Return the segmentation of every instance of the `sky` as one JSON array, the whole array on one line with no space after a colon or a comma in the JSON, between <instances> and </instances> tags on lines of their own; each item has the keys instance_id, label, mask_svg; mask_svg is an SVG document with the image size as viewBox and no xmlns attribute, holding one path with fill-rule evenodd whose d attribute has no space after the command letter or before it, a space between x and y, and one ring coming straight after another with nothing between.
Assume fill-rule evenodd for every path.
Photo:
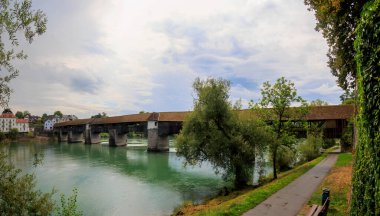
<instances>
[{"instance_id":1,"label":"sky","mask_svg":"<svg viewBox=\"0 0 380 216\"><path fill-rule=\"evenodd\" d=\"M192 85L195 78L220 77L231 81L230 101L241 99L245 108L250 100L258 101L260 97L260 89L263 82L268 81L272 83L281 76L293 81L300 96L309 101L319 98L331 104L340 104L339 97L343 92L337 85L327 65L327 44L321 33L314 30L316 23L313 12L308 11L302 0L194 0L190 1L178 0L79 0L33 0L33 8L43 10L48 17L47 32L36 38L31 45L24 43L20 46L29 56L27 60L15 63L21 73L11 84L14 91L11 97L10 106L11 110L27 110L36 115L51 114L58 109L65 114L74 114L81 118L86 118L104 111L110 116L138 113L140 111L154 112L171 111L187 111L192 109L194 96Z\"/></svg>"}]
</instances>

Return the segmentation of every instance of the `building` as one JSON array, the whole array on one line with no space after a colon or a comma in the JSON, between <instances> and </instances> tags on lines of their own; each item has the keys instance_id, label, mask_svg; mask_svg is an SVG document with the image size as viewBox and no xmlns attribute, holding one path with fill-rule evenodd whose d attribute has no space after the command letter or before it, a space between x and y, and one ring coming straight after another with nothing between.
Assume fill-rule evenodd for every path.
<instances>
[{"instance_id":1,"label":"building","mask_svg":"<svg viewBox=\"0 0 380 216\"><path fill-rule=\"evenodd\" d=\"M10 130L14 128L18 129L19 132L24 132L22 133L29 132L29 123L27 119L17 119L10 109L5 109L1 115L0 116L0 132L4 132L6 133L10 131Z\"/></svg>"},{"instance_id":2,"label":"building","mask_svg":"<svg viewBox=\"0 0 380 216\"><path fill-rule=\"evenodd\" d=\"M55 123L59 123L69 121L76 119L79 119L74 115L64 115L61 117L53 115L49 115L51 116L48 116L46 121L44 123L44 131L52 131Z\"/></svg>"}]
</instances>

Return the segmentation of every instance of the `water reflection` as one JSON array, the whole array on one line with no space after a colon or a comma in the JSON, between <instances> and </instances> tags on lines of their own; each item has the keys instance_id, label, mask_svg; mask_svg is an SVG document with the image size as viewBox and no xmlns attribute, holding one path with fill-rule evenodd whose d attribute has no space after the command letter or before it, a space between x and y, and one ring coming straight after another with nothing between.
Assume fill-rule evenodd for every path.
<instances>
[{"instance_id":1,"label":"water reflection","mask_svg":"<svg viewBox=\"0 0 380 216\"><path fill-rule=\"evenodd\" d=\"M183 169L182 160L173 153L149 153L145 151L144 142L133 140L128 141L134 143L133 147L110 148L106 145L94 145L54 143L48 144L13 144L3 148L11 155L10 160L18 167L28 172L35 171L38 182L38 187L45 191L49 191L54 187L68 194L74 186L79 189L79 204L84 211L86 215L162 215L169 214L174 207L186 200L197 202L215 193L226 184L217 176L213 172L210 166L206 164L201 167ZM35 169L31 167L35 155L33 154L43 152L45 156L42 166Z\"/></svg>"}]
</instances>

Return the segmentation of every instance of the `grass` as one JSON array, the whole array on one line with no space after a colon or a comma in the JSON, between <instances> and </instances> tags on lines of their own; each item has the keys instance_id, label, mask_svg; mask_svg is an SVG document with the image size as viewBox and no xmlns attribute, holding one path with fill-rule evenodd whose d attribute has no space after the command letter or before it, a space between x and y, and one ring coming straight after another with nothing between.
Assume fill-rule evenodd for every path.
<instances>
[{"instance_id":1,"label":"grass","mask_svg":"<svg viewBox=\"0 0 380 216\"><path fill-rule=\"evenodd\" d=\"M351 189L352 163L352 153L343 153L338 155L338 159L335 165L328 175L321 184L318 188L313 194L307 205L303 209L299 215L305 215L308 211L309 207L308 205L316 204L321 204L321 199L322 189L326 187L330 189L330 199L331 199L328 212L328 215L332 215L341 216L349 215L349 204Z\"/></svg>"},{"instance_id":2,"label":"grass","mask_svg":"<svg viewBox=\"0 0 380 216\"><path fill-rule=\"evenodd\" d=\"M235 215L240 215L245 212L256 206L265 200L270 196L284 187L293 181L297 178L305 173L317 164L327 156L327 153L314 160L299 166L293 169L286 172L280 174L278 179L270 182L262 186L255 189L247 189L240 191L236 191L227 196L220 196L210 200L204 204L199 205L185 204L175 211L174 215L197 215L201 216L224 215L232 216Z\"/></svg>"}]
</instances>

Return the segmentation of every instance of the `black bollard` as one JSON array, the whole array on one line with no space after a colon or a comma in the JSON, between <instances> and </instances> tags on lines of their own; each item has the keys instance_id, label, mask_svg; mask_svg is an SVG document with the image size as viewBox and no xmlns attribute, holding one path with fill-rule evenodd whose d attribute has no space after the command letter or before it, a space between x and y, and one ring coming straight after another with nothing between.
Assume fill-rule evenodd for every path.
<instances>
[{"instance_id":1,"label":"black bollard","mask_svg":"<svg viewBox=\"0 0 380 216\"><path fill-rule=\"evenodd\" d=\"M328 188L324 188L323 190L322 197L322 204L323 208L319 215L324 216L328 215L327 214L328 208L329 208L330 196L330 190Z\"/></svg>"}]
</instances>

